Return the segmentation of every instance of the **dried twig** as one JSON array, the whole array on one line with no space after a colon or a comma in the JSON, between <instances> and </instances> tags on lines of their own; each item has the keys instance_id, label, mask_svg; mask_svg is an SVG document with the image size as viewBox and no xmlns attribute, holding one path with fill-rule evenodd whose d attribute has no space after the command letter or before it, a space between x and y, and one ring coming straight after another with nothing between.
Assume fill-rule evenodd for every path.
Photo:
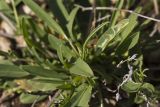
<instances>
[{"instance_id":1,"label":"dried twig","mask_svg":"<svg viewBox=\"0 0 160 107\"><path fill-rule=\"evenodd\" d=\"M96 24L96 2L97 1L93 0L93 7L92 5L93 9L93 18L92 27L95 28Z\"/></svg>"},{"instance_id":2,"label":"dried twig","mask_svg":"<svg viewBox=\"0 0 160 107\"><path fill-rule=\"evenodd\" d=\"M41 96L37 96L37 97L32 104L31 107L34 107L40 97Z\"/></svg>"},{"instance_id":3,"label":"dried twig","mask_svg":"<svg viewBox=\"0 0 160 107\"><path fill-rule=\"evenodd\" d=\"M143 18L157 22L160 22L160 20L158 19L147 16L137 13L131 10L124 9L120 9L112 7L96 7L96 10L108 10L115 11L116 10L130 13L135 14L139 17ZM81 8L83 12L84 11L90 11L94 9L91 7L86 7L79 5L76 4L75 6L77 6Z\"/></svg>"},{"instance_id":4,"label":"dried twig","mask_svg":"<svg viewBox=\"0 0 160 107\"><path fill-rule=\"evenodd\" d=\"M58 90L51 99L47 105L47 107L50 107L54 101L57 96L59 96L59 95L61 92L61 90Z\"/></svg>"},{"instance_id":5,"label":"dried twig","mask_svg":"<svg viewBox=\"0 0 160 107\"><path fill-rule=\"evenodd\" d=\"M153 0L154 8L156 16L157 15L159 14L159 8L157 0Z\"/></svg>"},{"instance_id":6,"label":"dried twig","mask_svg":"<svg viewBox=\"0 0 160 107\"><path fill-rule=\"evenodd\" d=\"M155 14L153 15L154 17L159 14L159 7L157 1L158 0L153 0L153 2ZM154 35L158 30L158 25L159 27L158 23L155 23L153 30L149 35L149 37L155 36Z\"/></svg>"},{"instance_id":7,"label":"dried twig","mask_svg":"<svg viewBox=\"0 0 160 107\"><path fill-rule=\"evenodd\" d=\"M97 1L93 0L91 13L89 18L89 22L87 31L87 35L93 28L94 30L96 23L96 2Z\"/></svg>"},{"instance_id":8,"label":"dried twig","mask_svg":"<svg viewBox=\"0 0 160 107\"><path fill-rule=\"evenodd\" d=\"M96 23L100 22L110 17L110 15L107 15L103 17L97 19Z\"/></svg>"}]
</instances>

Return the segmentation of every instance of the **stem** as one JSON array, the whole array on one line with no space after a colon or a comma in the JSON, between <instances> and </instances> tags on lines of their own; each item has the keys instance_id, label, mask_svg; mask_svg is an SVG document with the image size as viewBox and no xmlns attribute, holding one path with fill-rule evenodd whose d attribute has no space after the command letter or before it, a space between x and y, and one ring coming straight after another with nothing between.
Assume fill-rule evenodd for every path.
<instances>
[{"instance_id":1,"label":"stem","mask_svg":"<svg viewBox=\"0 0 160 107\"><path fill-rule=\"evenodd\" d=\"M78 51L76 49L70 40L68 38L68 41L70 45L76 54L79 55Z\"/></svg>"},{"instance_id":2,"label":"stem","mask_svg":"<svg viewBox=\"0 0 160 107\"><path fill-rule=\"evenodd\" d=\"M120 9L112 7L96 7L96 10L108 10L115 11L116 10L125 12L135 14L139 17L150 20L157 22L160 22L160 20L155 18L143 15L135 12L131 10L124 9ZM79 5L76 4L75 6L77 6L81 8L83 12L84 11L92 11L92 7L86 7Z\"/></svg>"},{"instance_id":3,"label":"stem","mask_svg":"<svg viewBox=\"0 0 160 107\"><path fill-rule=\"evenodd\" d=\"M17 11L16 8L14 0L11 0L11 2L13 9L14 14L17 25L18 30L20 28L20 24Z\"/></svg>"}]
</instances>

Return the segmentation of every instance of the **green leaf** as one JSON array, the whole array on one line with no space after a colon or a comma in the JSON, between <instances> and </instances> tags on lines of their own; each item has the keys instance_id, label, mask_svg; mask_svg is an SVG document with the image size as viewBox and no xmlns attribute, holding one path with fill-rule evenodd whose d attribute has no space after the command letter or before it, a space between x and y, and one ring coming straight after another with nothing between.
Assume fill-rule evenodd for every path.
<instances>
[{"instance_id":1,"label":"green leaf","mask_svg":"<svg viewBox=\"0 0 160 107\"><path fill-rule=\"evenodd\" d=\"M25 19L25 18L22 18L22 20L21 20L21 29L22 29L23 35L26 43L27 43L29 49L30 48L30 50L32 50L32 53L36 53L35 49L38 49L39 51L41 51L41 49L40 47L39 44L37 44L37 42L33 42L33 41L28 31L28 26L27 26L27 22L28 20ZM38 56L38 54L34 56ZM41 59L41 58L38 58L38 59ZM34 49L34 48L36 48Z\"/></svg>"},{"instance_id":2,"label":"green leaf","mask_svg":"<svg viewBox=\"0 0 160 107\"><path fill-rule=\"evenodd\" d=\"M134 102L137 104L142 104L145 100L145 96L139 95L137 93L135 99L134 97Z\"/></svg>"},{"instance_id":3,"label":"green leaf","mask_svg":"<svg viewBox=\"0 0 160 107\"><path fill-rule=\"evenodd\" d=\"M125 0L118 0L117 5L116 3L116 8L119 10L114 11L112 15L111 20L110 27L113 27L115 25L119 15L120 15L120 9L122 8L124 1Z\"/></svg>"},{"instance_id":4,"label":"green leaf","mask_svg":"<svg viewBox=\"0 0 160 107\"><path fill-rule=\"evenodd\" d=\"M28 76L29 74L30 73L26 72L18 67L19 66L11 65L0 64L0 77L5 77L14 78L18 78Z\"/></svg>"},{"instance_id":5,"label":"green leaf","mask_svg":"<svg viewBox=\"0 0 160 107\"><path fill-rule=\"evenodd\" d=\"M32 79L30 80L17 80L16 82L18 83L19 87L20 88L26 91L27 92L39 92L40 91L44 92L47 91L45 92L56 90L58 86L60 86L64 84L61 82L57 82L49 83L46 81L45 83L43 80L43 82Z\"/></svg>"},{"instance_id":6,"label":"green leaf","mask_svg":"<svg viewBox=\"0 0 160 107\"><path fill-rule=\"evenodd\" d=\"M69 14L66 8L65 9L64 1L62 0L47 0L48 2L48 4L51 10L54 15L59 21L60 22L62 22L59 24L66 25L68 17L69 17Z\"/></svg>"},{"instance_id":7,"label":"green leaf","mask_svg":"<svg viewBox=\"0 0 160 107\"><path fill-rule=\"evenodd\" d=\"M0 0L0 11L2 11L7 14L9 15L10 13L14 13L13 12L9 6L5 1L6 0Z\"/></svg>"},{"instance_id":8,"label":"green leaf","mask_svg":"<svg viewBox=\"0 0 160 107\"><path fill-rule=\"evenodd\" d=\"M53 78L43 77L37 77L32 80L34 81L41 82L42 83L46 83L59 84L64 84L66 81L66 79L57 78Z\"/></svg>"},{"instance_id":9,"label":"green leaf","mask_svg":"<svg viewBox=\"0 0 160 107\"><path fill-rule=\"evenodd\" d=\"M65 63L63 56L62 50L62 46L61 44L57 50L57 54L62 64L66 64Z\"/></svg>"},{"instance_id":10,"label":"green leaf","mask_svg":"<svg viewBox=\"0 0 160 107\"><path fill-rule=\"evenodd\" d=\"M90 86L86 86L85 88L77 92L70 100L64 107L89 107L89 103L88 105L91 95L92 87Z\"/></svg>"},{"instance_id":11,"label":"green leaf","mask_svg":"<svg viewBox=\"0 0 160 107\"><path fill-rule=\"evenodd\" d=\"M152 84L148 83L144 83L141 88L142 90L146 90L151 93L153 93L155 90L154 86Z\"/></svg>"},{"instance_id":12,"label":"green leaf","mask_svg":"<svg viewBox=\"0 0 160 107\"><path fill-rule=\"evenodd\" d=\"M61 49L63 57L65 57L69 62L73 56L74 58L75 56L75 55L73 51L69 48L67 46L61 45Z\"/></svg>"},{"instance_id":13,"label":"green leaf","mask_svg":"<svg viewBox=\"0 0 160 107\"><path fill-rule=\"evenodd\" d=\"M73 57L75 57L74 51L73 53L72 51L69 47L65 46L64 41L61 40L52 35L49 35L48 38L50 44L52 48L57 50L57 51L61 48L63 58L64 57L68 59L66 60L69 60Z\"/></svg>"},{"instance_id":14,"label":"green leaf","mask_svg":"<svg viewBox=\"0 0 160 107\"><path fill-rule=\"evenodd\" d=\"M48 38L48 40L52 48L56 50L60 47L59 46L63 44L65 42L52 35L49 35Z\"/></svg>"},{"instance_id":15,"label":"green leaf","mask_svg":"<svg viewBox=\"0 0 160 107\"><path fill-rule=\"evenodd\" d=\"M43 62L44 62L44 60L41 56L40 58L40 55L33 46L32 48L29 48L29 49L34 57L38 60L36 61Z\"/></svg>"},{"instance_id":16,"label":"green leaf","mask_svg":"<svg viewBox=\"0 0 160 107\"><path fill-rule=\"evenodd\" d=\"M120 21L118 24L113 27L109 28L99 39L97 42L96 47L96 52L99 53L103 51L109 43L110 42L111 42L116 35L125 27L126 27L129 22L129 20L127 19L123 19L125 20Z\"/></svg>"},{"instance_id":17,"label":"green leaf","mask_svg":"<svg viewBox=\"0 0 160 107\"><path fill-rule=\"evenodd\" d=\"M92 37L102 28L107 24L109 23L107 22L105 22L101 24L92 31L91 32L88 36L84 43L83 47L83 51L84 50L87 44Z\"/></svg>"},{"instance_id":18,"label":"green leaf","mask_svg":"<svg viewBox=\"0 0 160 107\"><path fill-rule=\"evenodd\" d=\"M139 91L139 90L142 85L142 83L136 83L133 81L129 81L131 80L128 81L120 87L125 91L129 93L133 93Z\"/></svg>"},{"instance_id":19,"label":"green leaf","mask_svg":"<svg viewBox=\"0 0 160 107\"><path fill-rule=\"evenodd\" d=\"M79 7L75 7L71 12L69 17L68 20L69 23L67 25L68 30L70 35L73 41L74 39L75 41L75 37L74 37L72 29L73 29L73 25L75 18L76 15L79 9Z\"/></svg>"},{"instance_id":20,"label":"green leaf","mask_svg":"<svg viewBox=\"0 0 160 107\"><path fill-rule=\"evenodd\" d=\"M69 10L71 10L67 8L68 6L69 5L66 5L72 1L67 1L67 4L66 3L66 1L62 0L49 0L45 1L49 3L47 3L49 7L52 12L53 15L59 23L60 25L63 29L63 31L67 32L66 34L68 34L67 29L67 26L66 26L68 22L69 14L67 10L68 9Z\"/></svg>"},{"instance_id":21,"label":"green leaf","mask_svg":"<svg viewBox=\"0 0 160 107\"><path fill-rule=\"evenodd\" d=\"M131 14L129 17L129 23L128 24L122 32L122 34L121 32L122 38L121 43L126 39L133 30L137 24L137 20L136 22L138 16L136 15L138 14ZM138 8L134 11L137 13L139 13L141 10L141 8Z\"/></svg>"},{"instance_id":22,"label":"green leaf","mask_svg":"<svg viewBox=\"0 0 160 107\"><path fill-rule=\"evenodd\" d=\"M44 95L42 96L29 94L22 93L20 96L20 102L23 104L30 104L34 102L36 99L36 102L38 102L46 98L48 96Z\"/></svg>"},{"instance_id":23,"label":"green leaf","mask_svg":"<svg viewBox=\"0 0 160 107\"><path fill-rule=\"evenodd\" d=\"M64 2L63 4L63 0L56 0L59 8L60 8L60 10L65 18L66 19L68 19L69 15L66 8L65 7Z\"/></svg>"},{"instance_id":24,"label":"green leaf","mask_svg":"<svg viewBox=\"0 0 160 107\"><path fill-rule=\"evenodd\" d=\"M40 66L32 66L28 65L24 65L23 64L22 69L28 72L32 75L34 75L44 77L52 78L63 79L68 78L68 76L62 73L58 73L55 71L44 68Z\"/></svg>"},{"instance_id":25,"label":"green leaf","mask_svg":"<svg viewBox=\"0 0 160 107\"><path fill-rule=\"evenodd\" d=\"M94 76L93 72L87 63L83 61L83 60L79 58L78 60L77 58L77 60L74 64L70 69L70 71L69 69L70 73L83 76L87 77L91 77Z\"/></svg>"},{"instance_id":26,"label":"green leaf","mask_svg":"<svg viewBox=\"0 0 160 107\"><path fill-rule=\"evenodd\" d=\"M32 0L21 0L28 6L29 6L34 13L45 22L46 22L49 27L52 28L58 33L64 36L65 36L65 34L61 27L59 26L57 22L53 20L51 16L50 16L40 7Z\"/></svg>"},{"instance_id":27,"label":"green leaf","mask_svg":"<svg viewBox=\"0 0 160 107\"><path fill-rule=\"evenodd\" d=\"M121 54L125 53L127 51L135 46L138 42L140 33L138 32L137 32L132 35L126 38L123 42L123 44L122 42L116 50L116 53Z\"/></svg>"},{"instance_id":28,"label":"green leaf","mask_svg":"<svg viewBox=\"0 0 160 107\"><path fill-rule=\"evenodd\" d=\"M38 37L41 39L45 37L46 33L43 29L43 27L42 29L39 25L38 26L36 21L35 23L35 21L31 19L32 20L28 20L31 28L35 33L37 38Z\"/></svg>"}]
</instances>

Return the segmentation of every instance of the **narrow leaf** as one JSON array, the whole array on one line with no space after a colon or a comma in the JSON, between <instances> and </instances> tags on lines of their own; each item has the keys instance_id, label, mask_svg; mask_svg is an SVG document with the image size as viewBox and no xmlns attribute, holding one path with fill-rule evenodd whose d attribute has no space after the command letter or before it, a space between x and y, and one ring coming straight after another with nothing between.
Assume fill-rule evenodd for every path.
<instances>
[{"instance_id":1,"label":"narrow leaf","mask_svg":"<svg viewBox=\"0 0 160 107\"><path fill-rule=\"evenodd\" d=\"M75 18L76 15L79 9L79 7L75 7L71 12L69 18L68 19L69 23L67 25L68 30L70 35L73 41L75 39L73 33L72 29L73 31L73 25Z\"/></svg>"},{"instance_id":2,"label":"narrow leaf","mask_svg":"<svg viewBox=\"0 0 160 107\"><path fill-rule=\"evenodd\" d=\"M16 80L15 82L17 83L19 88L25 90L27 92L35 92L44 91L42 92L48 91L52 91L56 89L57 89L57 87L62 85L62 83L56 83L58 82L53 83L43 82L32 80Z\"/></svg>"},{"instance_id":3,"label":"narrow leaf","mask_svg":"<svg viewBox=\"0 0 160 107\"><path fill-rule=\"evenodd\" d=\"M69 60L73 57L75 57L75 53L73 52L72 51L69 47L65 46L64 41L61 40L52 35L49 35L48 38L50 44L52 48L57 50L57 51L61 48L58 46L61 46L62 56L66 58L68 60Z\"/></svg>"},{"instance_id":4,"label":"narrow leaf","mask_svg":"<svg viewBox=\"0 0 160 107\"><path fill-rule=\"evenodd\" d=\"M118 0L116 6L116 8L119 10L114 11L112 15L111 20L110 27L113 27L115 25L119 15L120 15L120 9L122 8L124 1L125 0Z\"/></svg>"},{"instance_id":5,"label":"narrow leaf","mask_svg":"<svg viewBox=\"0 0 160 107\"><path fill-rule=\"evenodd\" d=\"M17 78L24 77L29 75L29 73L24 71L25 70L20 69L19 67L14 65L10 65L0 64L0 77L4 77L13 78Z\"/></svg>"},{"instance_id":6,"label":"narrow leaf","mask_svg":"<svg viewBox=\"0 0 160 107\"><path fill-rule=\"evenodd\" d=\"M28 6L29 6L34 13L45 22L47 23L49 27L53 28L56 32L63 35L64 37L65 35L65 34L62 29L58 24L57 22L53 20L51 16L50 16L40 7L32 0L21 0Z\"/></svg>"},{"instance_id":7,"label":"narrow leaf","mask_svg":"<svg viewBox=\"0 0 160 107\"><path fill-rule=\"evenodd\" d=\"M90 39L102 28L107 24L109 23L107 22L101 24L92 31L91 32L88 36L84 43L83 48L84 50L86 46Z\"/></svg>"},{"instance_id":8,"label":"narrow leaf","mask_svg":"<svg viewBox=\"0 0 160 107\"><path fill-rule=\"evenodd\" d=\"M77 92L70 100L64 107L89 107L89 104L88 104L90 100L92 88L91 86L86 86L85 88Z\"/></svg>"},{"instance_id":9,"label":"narrow leaf","mask_svg":"<svg viewBox=\"0 0 160 107\"><path fill-rule=\"evenodd\" d=\"M22 69L28 72L32 75L35 75L43 77L54 78L63 79L68 78L68 76L64 74L60 73L58 73L55 71L43 68L44 67L36 66L24 65L23 64Z\"/></svg>"},{"instance_id":10,"label":"narrow leaf","mask_svg":"<svg viewBox=\"0 0 160 107\"><path fill-rule=\"evenodd\" d=\"M113 27L109 28L99 39L96 45L96 50L98 54L102 52L106 47L109 43L110 42L111 42L116 35L125 27L126 27L126 26L129 22L129 20L127 19L123 19L125 20L120 21L118 24Z\"/></svg>"},{"instance_id":11,"label":"narrow leaf","mask_svg":"<svg viewBox=\"0 0 160 107\"><path fill-rule=\"evenodd\" d=\"M38 102L42 100L48 96L44 95L42 96L29 94L22 93L19 98L20 98L20 102L23 104L30 104L34 103L35 99L37 103Z\"/></svg>"},{"instance_id":12,"label":"narrow leaf","mask_svg":"<svg viewBox=\"0 0 160 107\"><path fill-rule=\"evenodd\" d=\"M94 76L92 71L88 64L81 59L80 58L78 59L77 60L73 66L71 67L69 71L70 71L70 73L83 76L88 77Z\"/></svg>"},{"instance_id":13,"label":"narrow leaf","mask_svg":"<svg viewBox=\"0 0 160 107\"><path fill-rule=\"evenodd\" d=\"M141 33L137 32L135 33L124 40L124 42L120 44L118 48L116 49L116 53L121 54L125 53L127 51L132 48L137 44L139 39L139 34Z\"/></svg>"}]
</instances>

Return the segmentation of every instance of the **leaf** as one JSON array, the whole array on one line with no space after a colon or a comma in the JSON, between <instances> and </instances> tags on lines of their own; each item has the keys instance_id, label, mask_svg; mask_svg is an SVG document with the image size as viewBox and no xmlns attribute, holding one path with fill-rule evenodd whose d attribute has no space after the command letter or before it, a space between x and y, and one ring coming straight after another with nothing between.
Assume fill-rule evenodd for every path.
<instances>
[{"instance_id":1,"label":"leaf","mask_svg":"<svg viewBox=\"0 0 160 107\"><path fill-rule=\"evenodd\" d=\"M66 81L67 83L66 79L57 78L53 78L43 77L36 77L32 80L35 81L43 83L47 83L58 84L64 84Z\"/></svg>"},{"instance_id":2,"label":"leaf","mask_svg":"<svg viewBox=\"0 0 160 107\"><path fill-rule=\"evenodd\" d=\"M153 93L155 90L154 86L152 84L148 83L144 83L141 88L142 90L146 90L151 93Z\"/></svg>"},{"instance_id":3,"label":"leaf","mask_svg":"<svg viewBox=\"0 0 160 107\"><path fill-rule=\"evenodd\" d=\"M41 40L42 39L45 37L46 33L43 29L43 27L42 29L39 25L38 26L36 22L31 19L32 20L29 20L30 25L31 29L35 32L37 38L38 36Z\"/></svg>"},{"instance_id":4,"label":"leaf","mask_svg":"<svg viewBox=\"0 0 160 107\"><path fill-rule=\"evenodd\" d=\"M94 76L93 72L87 63L83 61L83 60L79 58L78 60L77 58L77 60L71 68L69 69L70 73L83 76L87 77L91 77Z\"/></svg>"},{"instance_id":5,"label":"leaf","mask_svg":"<svg viewBox=\"0 0 160 107\"><path fill-rule=\"evenodd\" d=\"M14 65L10 65L0 64L0 77L4 77L13 78L17 78L24 77L29 75L29 73L24 71L25 70L20 69L19 67Z\"/></svg>"},{"instance_id":6,"label":"leaf","mask_svg":"<svg viewBox=\"0 0 160 107\"><path fill-rule=\"evenodd\" d=\"M69 16L69 15L66 8L65 7L63 2L65 1L61 0L48 0L48 4L51 10L54 15L59 21L60 22L62 22L59 24L66 25L67 24L67 20Z\"/></svg>"},{"instance_id":7,"label":"leaf","mask_svg":"<svg viewBox=\"0 0 160 107\"><path fill-rule=\"evenodd\" d=\"M12 13L13 13L10 7L9 8L9 4L8 6L7 4L4 0L0 0L0 11L6 12L7 14L7 12Z\"/></svg>"},{"instance_id":8,"label":"leaf","mask_svg":"<svg viewBox=\"0 0 160 107\"><path fill-rule=\"evenodd\" d=\"M121 44L125 39L125 37L126 39L133 30L137 24L137 20L136 22L138 16L136 15L138 14L131 14L129 17L129 23L128 24L122 32L121 34L122 36ZM138 8L134 11L137 13L140 13L141 9L142 8Z\"/></svg>"},{"instance_id":9,"label":"leaf","mask_svg":"<svg viewBox=\"0 0 160 107\"><path fill-rule=\"evenodd\" d=\"M28 72L32 75L34 75L44 77L52 78L63 79L68 78L68 76L63 73L57 73L57 72L52 70L46 69L40 66L32 66L28 65L24 65L23 64L22 69Z\"/></svg>"},{"instance_id":10,"label":"leaf","mask_svg":"<svg viewBox=\"0 0 160 107\"><path fill-rule=\"evenodd\" d=\"M52 48L56 50L60 47L59 46L63 44L65 42L52 35L49 35L48 38L48 40Z\"/></svg>"},{"instance_id":11,"label":"leaf","mask_svg":"<svg viewBox=\"0 0 160 107\"><path fill-rule=\"evenodd\" d=\"M30 47L32 48L29 48L29 50L32 54L37 60L37 61L42 62L44 62L44 60L41 56L40 58L40 55L36 50L34 47Z\"/></svg>"},{"instance_id":12,"label":"leaf","mask_svg":"<svg viewBox=\"0 0 160 107\"><path fill-rule=\"evenodd\" d=\"M65 64L65 62L63 58L62 47L62 46L61 44L57 50L57 54L62 64Z\"/></svg>"},{"instance_id":13,"label":"leaf","mask_svg":"<svg viewBox=\"0 0 160 107\"><path fill-rule=\"evenodd\" d=\"M23 104L30 104L34 102L36 99L36 102L38 102L46 98L48 96L44 95L42 96L29 94L22 93L19 98L20 98L20 102Z\"/></svg>"},{"instance_id":14,"label":"leaf","mask_svg":"<svg viewBox=\"0 0 160 107\"><path fill-rule=\"evenodd\" d=\"M136 98L135 96L134 101L136 104L142 104L145 100L145 96L136 94Z\"/></svg>"},{"instance_id":15,"label":"leaf","mask_svg":"<svg viewBox=\"0 0 160 107\"><path fill-rule=\"evenodd\" d=\"M142 85L142 83L137 83L133 81L127 81L126 83L121 86L121 88L125 91L129 93L133 93L139 91L139 90Z\"/></svg>"},{"instance_id":16,"label":"leaf","mask_svg":"<svg viewBox=\"0 0 160 107\"><path fill-rule=\"evenodd\" d=\"M34 13L45 22L47 23L47 24L50 28L54 28L55 31L60 34L64 36L65 36L65 34L61 27L59 26L57 22L53 20L51 16L50 16L40 7L32 0L21 0L28 6L29 6Z\"/></svg>"},{"instance_id":17,"label":"leaf","mask_svg":"<svg viewBox=\"0 0 160 107\"><path fill-rule=\"evenodd\" d=\"M120 11L118 11L122 8L124 1L125 0L118 0L117 4L116 2L116 8L119 10L114 11L112 15L111 20L110 27L113 27L116 23L117 20L120 13Z\"/></svg>"},{"instance_id":18,"label":"leaf","mask_svg":"<svg viewBox=\"0 0 160 107\"><path fill-rule=\"evenodd\" d=\"M79 7L75 7L71 12L69 17L68 20L69 23L67 24L67 28L72 39L73 41L75 39L73 35L73 30L72 32L73 26L73 22L74 24L75 17L79 9Z\"/></svg>"},{"instance_id":19,"label":"leaf","mask_svg":"<svg viewBox=\"0 0 160 107\"><path fill-rule=\"evenodd\" d=\"M63 56L66 58L68 59L66 60L69 60L76 55L71 51L73 50L70 50L70 48L64 45L64 41L61 40L52 35L49 35L48 38L48 40L52 48L57 50L58 51L61 47L62 55Z\"/></svg>"},{"instance_id":20,"label":"leaf","mask_svg":"<svg viewBox=\"0 0 160 107\"><path fill-rule=\"evenodd\" d=\"M31 37L28 31L27 21L29 21L24 18L22 18L21 23L21 27L26 44L27 42L28 48L32 48L34 49L29 49L34 51L31 52L34 53L35 53L35 49L34 48L39 49L37 50L41 51L41 49L38 43L37 45L37 42L34 42ZM38 55L37 53L36 57ZM40 59L42 58L37 58Z\"/></svg>"},{"instance_id":21,"label":"leaf","mask_svg":"<svg viewBox=\"0 0 160 107\"><path fill-rule=\"evenodd\" d=\"M66 5L66 1L62 0L49 0L45 1L49 3L47 3L49 7L52 12L53 16L55 17L58 22L61 22L58 24L62 27L63 31L65 31L68 36L67 27L68 26L66 26L68 22L69 14L67 10L67 9L69 10L71 10L67 8L69 7L67 6L69 5ZM67 1L67 4L69 3L72 1Z\"/></svg>"},{"instance_id":22,"label":"leaf","mask_svg":"<svg viewBox=\"0 0 160 107\"><path fill-rule=\"evenodd\" d=\"M77 92L70 100L64 107L89 107L89 105L88 105L91 95L92 87L90 86L86 86L85 88Z\"/></svg>"},{"instance_id":23,"label":"leaf","mask_svg":"<svg viewBox=\"0 0 160 107\"><path fill-rule=\"evenodd\" d=\"M19 88L24 90L28 92L39 92L40 91L44 92L47 91L45 92L56 90L58 86L60 86L64 84L60 82L47 83L49 82L45 81L47 82L42 81L44 82L34 80L34 79L30 80L16 80L15 82L18 84Z\"/></svg>"},{"instance_id":24,"label":"leaf","mask_svg":"<svg viewBox=\"0 0 160 107\"><path fill-rule=\"evenodd\" d=\"M126 27L129 22L129 20L127 19L123 19L125 20L120 21L118 24L113 27L109 28L99 39L97 42L96 46L96 50L98 54L99 53L103 51L109 43L109 41L110 43L112 39L125 27Z\"/></svg>"},{"instance_id":25,"label":"leaf","mask_svg":"<svg viewBox=\"0 0 160 107\"><path fill-rule=\"evenodd\" d=\"M109 23L107 22L105 22L101 24L92 31L91 32L88 36L84 43L83 47L83 51L84 50L87 44L92 37L102 28L107 24Z\"/></svg>"},{"instance_id":26,"label":"leaf","mask_svg":"<svg viewBox=\"0 0 160 107\"><path fill-rule=\"evenodd\" d=\"M127 51L132 48L137 44L139 39L139 34L141 33L137 32L132 35L126 38L123 42L123 43L120 44L118 48L117 46L116 53L121 54L125 53Z\"/></svg>"}]
</instances>

